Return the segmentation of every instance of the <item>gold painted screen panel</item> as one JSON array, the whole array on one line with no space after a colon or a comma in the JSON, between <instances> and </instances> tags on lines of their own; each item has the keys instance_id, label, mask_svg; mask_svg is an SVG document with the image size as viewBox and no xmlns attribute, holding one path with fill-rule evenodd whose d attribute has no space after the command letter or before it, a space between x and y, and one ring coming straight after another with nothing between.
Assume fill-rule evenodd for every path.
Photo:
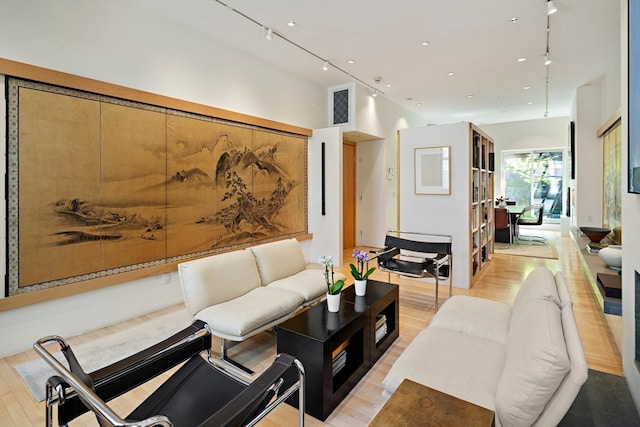
<instances>
[{"instance_id":1,"label":"gold painted screen panel","mask_svg":"<svg viewBox=\"0 0 640 427\"><path fill-rule=\"evenodd\" d=\"M19 294L210 254L264 241L307 234L306 137L175 110L33 82L9 78L8 175L9 250L8 277L9 296Z\"/></svg>"}]
</instances>

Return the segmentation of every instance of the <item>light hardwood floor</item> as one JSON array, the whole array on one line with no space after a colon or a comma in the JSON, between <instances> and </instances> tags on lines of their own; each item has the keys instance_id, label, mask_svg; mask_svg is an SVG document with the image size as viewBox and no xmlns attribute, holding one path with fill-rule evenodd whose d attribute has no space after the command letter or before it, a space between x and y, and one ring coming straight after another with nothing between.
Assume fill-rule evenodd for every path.
<instances>
[{"instance_id":1,"label":"light hardwood floor","mask_svg":"<svg viewBox=\"0 0 640 427\"><path fill-rule=\"evenodd\" d=\"M556 260L531 258L496 254L470 290L454 289L454 294L467 294L502 301L512 301L526 275L535 268L543 264L553 271L563 271L574 300L574 309L588 364L591 369L622 375L621 355L604 316L599 307L582 270L575 246L569 237L558 237L556 241L560 258ZM434 314L434 285L400 279L400 336L391 347L324 423L308 416L305 420L307 426L366 426L384 404L381 383L389 368L416 334L429 323ZM0 359L0 425L6 427L14 426L18 427L39 426L44 425L44 404L35 402L13 367L21 363L38 357L33 350ZM159 383L159 379L135 390L113 402L114 409L124 416L148 394ZM139 324L165 312L160 312L70 339L72 345L90 341L110 333ZM265 426L287 426L296 425L298 413L289 405L281 405L278 409L259 424ZM86 414L71 425L79 426L97 426L95 419ZM258 336L260 340L272 341L273 355L275 357L275 339L273 334L265 333ZM443 285L440 289L441 304L448 294L448 288ZM373 278L381 280L387 280L387 274L375 272ZM351 250L345 252L344 259L347 264L351 259ZM392 276L392 281L398 284L398 278ZM341 271L348 273L342 266Z\"/></svg>"}]
</instances>

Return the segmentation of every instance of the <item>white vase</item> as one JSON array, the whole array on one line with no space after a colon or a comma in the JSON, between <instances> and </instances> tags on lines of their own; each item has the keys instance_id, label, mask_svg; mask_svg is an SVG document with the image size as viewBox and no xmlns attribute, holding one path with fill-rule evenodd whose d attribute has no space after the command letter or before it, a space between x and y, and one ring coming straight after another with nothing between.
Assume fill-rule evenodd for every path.
<instances>
[{"instance_id":1,"label":"white vase","mask_svg":"<svg viewBox=\"0 0 640 427\"><path fill-rule=\"evenodd\" d=\"M622 253L622 246L618 245L611 245L607 247L602 249L598 253L599 257L604 261L609 268L616 269L621 269Z\"/></svg>"},{"instance_id":2,"label":"white vase","mask_svg":"<svg viewBox=\"0 0 640 427\"><path fill-rule=\"evenodd\" d=\"M331 312L337 312L339 311L341 294L340 293L336 294L331 294L327 293L327 303L328 311Z\"/></svg>"},{"instance_id":3,"label":"white vase","mask_svg":"<svg viewBox=\"0 0 640 427\"><path fill-rule=\"evenodd\" d=\"M363 280L354 280L355 290L355 294L358 296L364 296L366 293L367 278Z\"/></svg>"}]
</instances>

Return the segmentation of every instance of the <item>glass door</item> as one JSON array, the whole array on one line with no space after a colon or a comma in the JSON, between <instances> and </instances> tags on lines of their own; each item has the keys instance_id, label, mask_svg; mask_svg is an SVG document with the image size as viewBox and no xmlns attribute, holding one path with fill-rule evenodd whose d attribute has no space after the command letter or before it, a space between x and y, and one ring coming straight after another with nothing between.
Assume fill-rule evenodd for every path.
<instances>
[{"instance_id":1,"label":"glass door","mask_svg":"<svg viewBox=\"0 0 640 427\"><path fill-rule=\"evenodd\" d=\"M559 223L563 207L563 188L564 156L563 150L534 150L530 151L503 152L502 181L503 195L511 201L515 201L517 205L523 207L533 204L542 204L544 208L544 222L551 223Z\"/></svg>"}]
</instances>

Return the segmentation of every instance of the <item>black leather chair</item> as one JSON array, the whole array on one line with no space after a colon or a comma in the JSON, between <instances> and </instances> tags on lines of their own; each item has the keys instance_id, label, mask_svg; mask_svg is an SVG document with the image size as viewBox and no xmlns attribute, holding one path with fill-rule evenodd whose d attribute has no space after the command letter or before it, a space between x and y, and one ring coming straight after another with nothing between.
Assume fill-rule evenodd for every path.
<instances>
[{"instance_id":1,"label":"black leather chair","mask_svg":"<svg viewBox=\"0 0 640 427\"><path fill-rule=\"evenodd\" d=\"M84 372L68 343L59 336L46 336L34 343L34 349L53 369L57 375L50 377L46 385L46 417L47 427L53 425L53 407L57 405L58 425L64 426L79 416L89 411L94 413L101 427L124 426L186 426L239 426L254 425L283 401L299 390L299 425L304 425L304 370L300 362L288 354L280 354L268 369L254 379L238 376L215 365L209 351L211 344L211 335L206 324L197 320L192 325L160 343L120 361L91 373ZM105 403L182 363L180 367L130 414L123 418ZM69 366L65 366L47 349L52 341L57 343Z\"/></svg>"},{"instance_id":2,"label":"black leather chair","mask_svg":"<svg viewBox=\"0 0 640 427\"><path fill-rule=\"evenodd\" d=\"M435 309L438 310L439 286L440 279L449 279L449 298L452 294L452 236L417 232L389 231L385 237L385 249L371 252L375 254L372 258L377 260L378 270L388 273L388 282L391 282L390 277L391 273L414 278L434 278L436 286Z\"/></svg>"},{"instance_id":3,"label":"black leather chair","mask_svg":"<svg viewBox=\"0 0 640 427\"><path fill-rule=\"evenodd\" d=\"M524 242L525 243L533 243L546 244L546 239L540 236L524 235L520 234L520 225L531 226L539 226L543 224L544 204L534 204L525 207L517 217L515 222L516 228L516 237L515 241L518 243Z\"/></svg>"}]
</instances>

